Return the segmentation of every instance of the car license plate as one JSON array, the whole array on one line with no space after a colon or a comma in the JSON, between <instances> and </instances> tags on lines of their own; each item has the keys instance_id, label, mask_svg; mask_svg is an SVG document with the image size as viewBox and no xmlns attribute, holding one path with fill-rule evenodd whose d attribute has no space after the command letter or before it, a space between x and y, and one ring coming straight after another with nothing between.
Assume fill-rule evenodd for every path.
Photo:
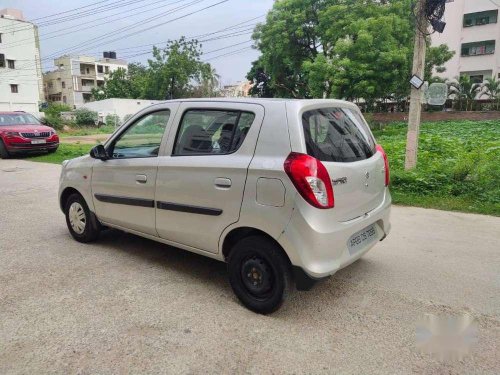
<instances>
[{"instance_id":1,"label":"car license plate","mask_svg":"<svg viewBox=\"0 0 500 375\"><path fill-rule=\"evenodd\" d=\"M374 241L377 237L377 231L374 224L373 224L357 232L349 238L348 243L347 243L349 252L352 256L354 254L362 248L363 248L368 244Z\"/></svg>"},{"instance_id":2,"label":"car license plate","mask_svg":"<svg viewBox=\"0 0 500 375\"><path fill-rule=\"evenodd\" d=\"M40 140L33 140L32 139L31 144L45 144L46 142L46 140L44 139Z\"/></svg>"}]
</instances>

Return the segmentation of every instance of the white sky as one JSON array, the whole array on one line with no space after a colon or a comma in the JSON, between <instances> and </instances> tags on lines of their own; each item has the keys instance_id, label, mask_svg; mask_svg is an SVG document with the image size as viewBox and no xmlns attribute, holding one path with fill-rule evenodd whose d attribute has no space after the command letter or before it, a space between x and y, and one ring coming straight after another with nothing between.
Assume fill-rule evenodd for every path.
<instances>
[{"instance_id":1,"label":"white sky","mask_svg":"<svg viewBox=\"0 0 500 375\"><path fill-rule=\"evenodd\" d=\"M60 17L67 17L75 13L67 13L36 20L35 19L96 3L100 0L2 0L0 8L8 7L22 10L25 18L39 25L40 42L43 68L48 70L53 68L52 54L56 53L60 55L68 52L101 56L103 51L117 51L118 56L130 62L135 61L146 62L150 53L133 57L131 55L152 51L152 46L140 46L165 41L183 36L193 36L211 33L265 14L272 6L274 0L231 0L170 23L160 24L175 18L217 3L221 0L107 0L76 11L81 12L76 19L62 23ZM250 68L251 62L259 56L258 51L249 48L251 36L250 30L258 22L263 22L264 16L242 25L240 29L230 30L205 37L225 36L218 40L207 41L203 43L203 50L206 54L202 59L207 60L214 66L221 77L221 84L229 84L243 79ZM113 31L129 26L134 28L110 36ZM182 6L187 6L169 15L161 14ZM43 26L42 22L53 21L59 17L56 24ZM156 25L160 26L144 31L140 30ZM88 11L100 6L100 11ZM105 11L102 7L117 7ZM159 17L148 23L150 17ZM229 55L210 60L223 54ZM234 35L241 29L240 35ZM134 32L138 34L126 36ZM79 47L83 42L89 42Z\"/></svg>"}]
</instances>

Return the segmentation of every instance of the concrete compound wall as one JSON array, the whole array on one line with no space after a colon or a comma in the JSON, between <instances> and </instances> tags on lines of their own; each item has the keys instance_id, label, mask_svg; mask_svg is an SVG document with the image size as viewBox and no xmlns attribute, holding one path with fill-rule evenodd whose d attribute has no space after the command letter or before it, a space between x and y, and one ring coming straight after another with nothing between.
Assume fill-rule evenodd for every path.
<instances>
[{"instance_id":1,"label":"concrete compound wall","mask_svg":"<svg viewBox=\"0 0 500 375\"><path fill-rule=\"evenodd\" d=\"M449 112L422 112L422 122L462 120L480 121L481 120L498 120L500 125L500 111L451 111ZM367 113L365 116L369 122L378 123L403 122L408 121L408 112L396 112L392 113L386 112L388 113Z\"/></svg>"}]
</instances>

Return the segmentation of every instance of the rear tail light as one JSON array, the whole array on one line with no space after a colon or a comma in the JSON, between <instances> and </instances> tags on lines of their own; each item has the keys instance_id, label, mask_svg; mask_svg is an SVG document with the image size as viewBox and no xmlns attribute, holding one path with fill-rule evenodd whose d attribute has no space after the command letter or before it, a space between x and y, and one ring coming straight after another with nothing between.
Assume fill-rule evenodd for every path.
<instances>
[{"instance_id":1,"label":"rear tail light","mask_svg":"<svg viewBox=\"0 0 500 375\"><path fill-rule=\"evenodd\" d=\"M328 172L323 164L317 159L308 155L299 153L292 152L285 161L284 166L285 171L302 197L310 204L316 208L325 209L334 207L334 198L333 187Z\"/></svg>"},{"instance_id":2,"label":"rear tail light","mask_svg":"<svg viewBox=\"0 0 500 375\"><path fill-rule=\"evenodd\" d=\"M390 180L390 173L388 159L386 154L384 150L381 145L376 145L376 150L382 154L384 160L385 180L385 186L389 186Z\"/></svg>"}]
</instances>

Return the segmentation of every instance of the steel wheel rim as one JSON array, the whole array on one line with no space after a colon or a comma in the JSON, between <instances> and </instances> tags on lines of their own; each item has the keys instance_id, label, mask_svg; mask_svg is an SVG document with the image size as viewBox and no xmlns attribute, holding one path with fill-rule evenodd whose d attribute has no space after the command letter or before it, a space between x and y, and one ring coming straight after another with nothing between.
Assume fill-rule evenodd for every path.
<instances>
[{"instance_id":1,"label":"steel wheel rim","mask_svg":"<svg viewBox=\"0 0 500 375\"><path fill-rule=\"evenodd\" d=\"M71 227L74 232L81 235L84 231L86 226L86 217L85 212L81 204L77 202L73 202L70 206L68 214L69 219Z\"/></svg>"},{"instance_id":2,"label":"steel wheel rim","mask_svg":"<svg viewBox=\"0 0 500 375\"><path fill-rule=\"evenodd\" d=\"M272 267L264 259L254 256L245 259L241 265L240 274L243 285L248 293L249 293L255 298L264 300L270 296L273 292L274 286L274 273Z\"/></svg>"}]
</instances>

